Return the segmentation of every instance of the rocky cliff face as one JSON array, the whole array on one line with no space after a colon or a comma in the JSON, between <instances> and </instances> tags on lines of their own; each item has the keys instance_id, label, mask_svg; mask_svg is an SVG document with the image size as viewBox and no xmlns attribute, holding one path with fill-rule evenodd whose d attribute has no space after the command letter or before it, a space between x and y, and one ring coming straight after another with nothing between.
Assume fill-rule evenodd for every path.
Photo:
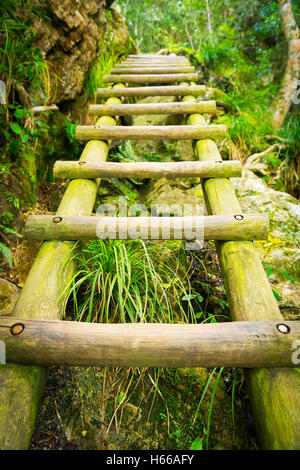
<instances>
[{"instance_id":1,"label":"rocky cliff face","mask_svg":"<svg viewBox=\"0 0 300 470\"><path fill-rule=\"evenodd\" d=\"M37 5L41 7L45 14L35 21L33 25L37 32L36 37L37 46L41 49L48 63L50 75L55 84L52 88L52 99L57 103L74 99L82 90L88 69L97 54L101 54L101 44L108 30L108 22L105 15L106 9L114 2L110 0L92 0L88 1L80 0L36 0ZM113 31L112 42L116 44L116 49L121 56L131 48L131 42L124 19L116 8L112 7L110 11L110 27Z\"/></svg>"}]
</instances>

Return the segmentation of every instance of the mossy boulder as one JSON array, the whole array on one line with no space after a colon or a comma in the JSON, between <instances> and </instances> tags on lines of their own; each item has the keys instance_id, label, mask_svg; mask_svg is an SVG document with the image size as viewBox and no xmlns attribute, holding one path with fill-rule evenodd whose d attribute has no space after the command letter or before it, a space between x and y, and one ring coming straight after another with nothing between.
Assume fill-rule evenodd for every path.
<instances>
[{"instance_id":1,"label":"mossy boulder","mask_svg":"<svg viewBox=\"0 0 300 470\"><path fill-rule=\"evenodd\" d=\"M279 305L285 317L294 319L300 316L298 310L300 302L299 292L300 270L300 232L299 228L300 216L300 206L299 201L292 196L286 193L280 192L268 187L264 180L258 177L248 169L244 174L242 178L232 178L233 183L242 208L245 213L268 213L270 220L270 234L267 240L256 243L266 267L272 287L279 302Z\"/></svg>"},{"instance_id":2,"label":"mossy boulder","mask_svg":"<svg viewBox=\"0 0 300 470\"><path fill-rule=\"evenodd\" d=\"M62 415L64 419L63 423L68 439L77 441L81 449L131 450L136 449L189 449L193 441L198 437L203 437L207 431L207 420L215 381L212 380L196 417L196 410L208 378L208 372L204 369L177 369L165 370L141 369L140 371L131 369L89 369L75 369L71 382L58 392L57 400L63 404ZM250 439L241 422L237 419L233 425L231 410L231 401L225 390L222 382L217 386L212 408L209 438L209 447L223 449L245 449L252 446Z\"/></svg>"},{"instance_id":3,"label":"mossy boulder","mask_svg":"<svg viewBox=\"0 0 300 470\"><path fill-rule=\"evenodd\" d=\"M14 306L17 300L19 294L19 290L16 286L16 285L6 280L7 279L0 278L0 315L6 316L11 314Z\"/></svg>"},{"instance_id":4,"label":"mossy boulder","mask_svg":"<svg viewBox=\"0 0 300 470\"><path fill-rule=\"evenodd\" d=\"M161 161L190 161L194 160L194 155L191 141L187 140L178 140L174 141L166 140L146 140L134 141L133 144L133 148L136 154L144 161L147 157L150 161L152 156L159 156ZM135 116L132 121L132 125L136 126L157 125L161 126L168 125L179 125L184 123L184 116L180 115L147 115L143 116ZM174 102L179 98L168 96L170 97L149 97L139 101L139 103L149 103L153 102L157 103L164 102Z\"/></svg>"}]
</instances>

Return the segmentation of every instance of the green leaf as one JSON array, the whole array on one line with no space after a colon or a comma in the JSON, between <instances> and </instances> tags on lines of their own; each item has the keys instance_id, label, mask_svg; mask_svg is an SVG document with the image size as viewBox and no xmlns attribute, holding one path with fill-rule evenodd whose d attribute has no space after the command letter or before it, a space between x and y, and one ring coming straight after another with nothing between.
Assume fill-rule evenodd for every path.
<instances>
[{"instance_id":1,"label":"green leaf","mask_svg":"<svg viewBox=\"0 0 300 470\"><path fill-rule=\"evenodd\" d=\"M11 250L4 244L0 242L0 252L5 258L8 262L10 267L12 267L13 256Z\"/></svg>"},{"instance_id":2,"label":"green leaf","mask_svg":"<svg viewBox=\"0 0 300 470\"><path fill-rule=\"evenodd\" d=\"M14 115L16 118L17 119L22 119L26 117L27 115L32 114L32 112L25 108L20 108L15 111Z\"/></svg>"},{"instance_id":3,"label":"green leaf","mask_svg":"<svg viewBox=\"0 0 300 470\"><path fill-rule=\"evenodd\" d=\"M271 268L267 267L266 266L266 271L267 277L271 276L273 272Z\"/></svg>"},{"instance_id":4,"label":"green leaf","mask_svg":"<svg viewBox=\"0 0 300 470\"><path fill-rule=\"evenodd\" d=\"M120 394L117 399L117 404L120 404L126 397L126 396L125 392L124 392L120 393Z\"/></svg>"},{"instance_id":5,"label":"green leaf","mask_svg":"<svg viewBox=\"0 0 300 470\"><path fill-rule=\"evenodd\" d=\"M10 127L13 131L14 132L19 135L23 134L22 133L22 130L19 124L15 122L10 122Z\"/></svg>"},{"instance_id":6,"label":"green leaf","mask_svg":"<svg viewBox=\"0 0 300 470\"><path fill-rule=\"evenodd\" d=\"M273 288L272 290L272 291L274 295L274 296L278 302L279 300L280 302L281 298L280 296Z\"/></svg>"},{"instance_id":7,"label":"green leaf","mask_svg":"<svg viewBox=\"0 0 300 470\"><path fill-rule=\"evenodd\" d=\"M184 295L181 300L186 301L192 300L198 297L198 295L196 294L186 294L188 295Z\"/></svg>"},{"instance_id":8,"label":"green leaf","mask_svg":"<svg viewBox=\"0 0 300 470\"><path fill-rule=\"evenodd\" d=\"M204 299L200 294L197 296L197 299L200 304Z\"/></svg>"},{"instance_id":9,"label":"green leaf","mask_svg":"<svg viewBox=\"0 0 300 470\"><path fill-rule=\"evenodd\" d=\"M214 315L213 314L209 314L208 317L211 323L217 323L217 321Z\"/></svg>"},{"instance_id":10,"label":"green leaf","mask_svg":"<svg viewBox=\"0 0 300 470\"><path fill-rule=\"evenodd\" d=\"M285 271L276 270L288 278L290 281L291 282L294 284L295 282L295 280Z\"/></svg>"},{"instance_id":11,"label":"green leaf","mask_svg":"<svg viewBox=\"0 0 300 470\"><path fill-rule=\"evenodd\" d=\"M72 143L73 143L75 139L75 137L76 125L73 124L67 121L66 120L65 125L66 133L68 138L71 144Z\"/></svg>"},{"instance_id":12,"label":"green leaf","mask_svg":"<svg viewBox=\"0 0 300 470\"><path fill-rule=\"evenodd\" d=\"M18 139L13 139L10 143L10 150L11 150L13 154L17 154L19 149L20 140Z\"/></svg>"},{"instance_id":13,"label":"green leaf","mask_svg":"<svg viewBox=\"0 0 300 470\"><path fill-rule=\"evenodd\" d=\"M199 437L195 439L191 445L191 450L203 450L203 442L202 438L199 438Z\"/></svg>"},{"instance_id":14,"label":"green leaf","mask_svg":"<svg viewBox=\"0 0 300 470\"><path fill-rule=\"evenodd\" d=\"M23 143L27 143L29 139L29 135L27 134L26 134L22 136L22 141Z\"/></svg>"}]
</instances>

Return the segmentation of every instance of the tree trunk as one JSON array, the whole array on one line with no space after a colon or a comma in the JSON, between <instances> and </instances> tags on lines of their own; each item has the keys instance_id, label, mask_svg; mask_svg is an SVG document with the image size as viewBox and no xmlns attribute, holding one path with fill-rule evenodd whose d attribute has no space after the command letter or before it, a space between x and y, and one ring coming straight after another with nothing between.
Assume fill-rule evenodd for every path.
<instances>
[{"instance_id":1,"label":"tree trunk","mask_svg":"<svg viewBox=\"0 0 300 470\"><path fill-rule=\"evenodd\" d=\"M279 93L279 97L275 107L273 122L274 128L280 128L284 121L291 105L293 99L293 95L297 86L300 75L300 32L295 20L292 9L292 4L291 0L279 0L279 8L281 16L282 26L288 45L288 54L285 73Z\"/></svg>"}]
</instances>

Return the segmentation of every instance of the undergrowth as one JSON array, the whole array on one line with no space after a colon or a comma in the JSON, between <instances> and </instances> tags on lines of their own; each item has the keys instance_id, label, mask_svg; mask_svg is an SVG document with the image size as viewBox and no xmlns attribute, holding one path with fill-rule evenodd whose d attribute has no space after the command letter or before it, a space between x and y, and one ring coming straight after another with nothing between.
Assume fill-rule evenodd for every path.
<instances>
[{"instance_id":1,"label":"undergrowth","mask_svg":"<svg viewBox=\"0 0 300 470\"><path fill-rule=\"evenodd\" d=\"M78 267L73 279L68 298L72 299L73 313L76 320L92 322L157 322L172 323L176 322L195 323L196 319L195 303L191 301L197 298L192 291L187 276L183 274L183 268L177 243L166 246L160 243L152 242L117 240L96 240L89 243L74 255ZM163 260L166 253L170 255L169 259Z\"/></svg>"},{"instance_id":2,"label":"undergrowth","mask_svg":"<svg viewBox=\"0 0 300 470\"><path fill-rule=\"evenodd\" d=\"M36 32L32 26L31 19L24 21L24 17L39 19L46 14L33 1L11 0L13 1L0 3L0 39L2 45L0 49L0 78L2 82L2 90L0 110L0 169L4 184L1 190L6 206L0 214L0 251L11 267L13 259L11 248L13 243L11 237L20 235L12 227L16 211L21 209L20 202L24 206L29 206L37 201L34 189L36 182L35 156L34 151L38 137L47 130L47 126L41 118L35 116L30 109L33 104L28 96L35 93L44 96L44 104L47 104L53 91L51 83L48 65L40 49L34 45ZM14 173L24 190L24 201L20 201L18 195L6 189L11 187L11 177Z\"/></svg>"},{"instance_id":3,"label":"undergrowth","mask_svg":"<svg viewBox=\"0 0 300 470\"><path fill-rule=\"evenodd\" d=\"M67 299L67 315L72 314L75 320L80 321L108 323L140 322L179 323L216 322L222 317L226 318L227 305L219 303L220 310L217 320L212 313L208 312L204 296L197 291L190 282L190 270L195 268L195 261L198 270L204 268L204 272L208 273L201 259L195 254L187 261L181 243L176 241L160 242L152 242L117 240L96 240L87 243L73 254L78 267L69 287ZM166 409L165 418L170 429L168 404L159 383L164 378L173 373L167 369L129 368L122 371L117 368L105 369L105 378L111 383L117 381L118 386L115 392L115 408L108 427L107 433L114 421L118 429L122 420L122 406L128 403L132 394L140 382L146 378L151 382L152 405L149 410L149 419L156 396L161 399ZM191 444L192 449L209 448L210 425L214 398L223 370L214 368L211 372L194 415L193 429L197 420L199 409L206 395L210 391L208 418L204 436L196 438Z\"/></svg>"}]
</instances>

